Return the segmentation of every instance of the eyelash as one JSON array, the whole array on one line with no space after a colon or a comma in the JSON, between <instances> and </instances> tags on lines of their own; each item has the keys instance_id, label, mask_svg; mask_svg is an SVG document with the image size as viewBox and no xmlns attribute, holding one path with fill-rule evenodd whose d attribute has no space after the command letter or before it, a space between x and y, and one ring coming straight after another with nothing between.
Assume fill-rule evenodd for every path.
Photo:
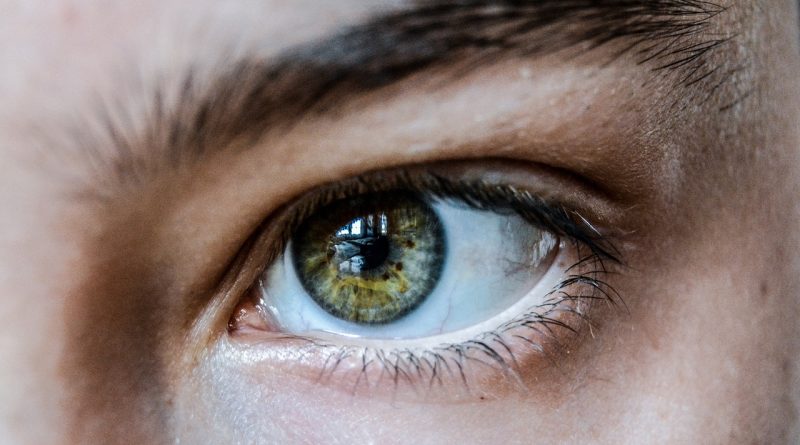
<instances>
[{"instance_id":1,"label":"eyelash","mask_svg":"<svg viewBox=\"0 0 800 445\"><path fill-rule=\"evenodd\" d=\"M578 335L578 328L551 316L557 313L569 312L591 328L592 323L586 314L573 307L563 307L572 303L604 301L615 307L625 306L621 296L613 287L597 276L610 273L603 258L592 251L566 270L574 270L588 264L597 266L586 272L570 274L555 287L546 297L558 295L531 309L494 330L486 332L473 339L461 343L445 344L419 351L398 348L387 350L363 346L336 345L322 342L318 339L296 334L283 334L278 339L301 341L316 352L324 351L326 357L317 381L321 382L332 377L343 362L352 357L360 358L360 370L354 384L354 392L360 382L368 383L366 376L373 363L381 367L381 378L388 373L396 388L403 382L415 387L427 383L428 389L435 383L443 384L442 377L443 372L453 375L468 389L467 362L476 361L482 365L493 364L499 368L507 378L519 385L519 389L525 389L521 379L516 372L517 356L504 337L506 333L521 327L533 331L548 340L558 342L559 337L553 329L558 328L574 335ZM549 356L543 342L536 342L521 334L513 334L514 338L524 342L535 352ZM577 285L582 285L591 289L591 293L579 295L571 294L566 290ZM550 308L544 313L536 311L545 307ZM478 352L482 357L475 357L471 352ZM558 348L567 349L564 345L556 344ZM490 359L489 363L481 359Z\"/></svg>"},{"instance_id":2,"label":"eyelash","mask_svg":"<svg viewBox=\"0 0 800 445\"><path fill-rule=\"evenodd\" d=\"M429 172L394 171L377 173L343 181L311 192L298 200L296 205L284 209L278 240L272 244L261 275L282 252L296 229L318 209L334 201L368 193L398 190L420 194L424 197L460 202L478 210L492 211L501 214L513 212L531 224L549 231L571 242L579 260L565 270L566 277L547 294L544 302L496 328L463 343L442 345L418 351L407 349L383 349L365 346L336 345L314 338L297 334L281 334L277 339L301 342L311 349L302 352L326 353L319 379L331 378L345 360L355 357L359 359L361 368L354 384L354 392L361 381L368 382L367 373L373 364L379 365L381 378L388 373L396 388L402 381L414 386L426 382L430 388L436 382L442 383L442 373L453 375L469 388L466 368L468 360L496 366L512 381L522 382L514 369L518 359L505 336L519 328L532 331L547 340L538 342L519 334L512 334L536 353L548 355L544 344L548 341L560 347L555 328L576 335L579 327L553 317L557 313L567 313L591 329L593 324L582 308L594 302L604 301L613 307L625 307L622 297L604 278L612 272L610 268L622 265L619 252L609 238L604 236L578 212L559 205L550 204L527 191L508 185L495 185L484 181L460 182ZM575 288L588 289L588 293L571 294ZM231 321L229 330L233 329L235 323ZM476 350L481 357L473 355Z\"/></svg>"}]
</instances>

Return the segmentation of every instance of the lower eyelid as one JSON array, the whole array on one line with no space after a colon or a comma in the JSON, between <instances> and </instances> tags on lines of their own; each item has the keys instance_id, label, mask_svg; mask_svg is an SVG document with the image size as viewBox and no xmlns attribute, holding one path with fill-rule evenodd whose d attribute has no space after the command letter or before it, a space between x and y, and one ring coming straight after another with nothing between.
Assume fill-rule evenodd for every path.
<instances>
[{"instance_id":1,"label":"lower eyelid","mask_svg":"<svg viewBox=\"0 0 800 445\"><path fill-rule=\"evenodd\" d=\"M402 394L416 400L422 391L428 397L435 393L445 394L448 400L469 400L477 397L497 397L508 392L525 392L531 381L538 380L564 355L569 355L587 326L591 308L597 300L617 298L612 290L602 279L602 260L590 254L580 257L577 246L568 257L560 255L557 280L549 282L551 300L532 308L527 316L521 316L527 308L514 305L517 316L483 330L477 329L468 336L445 341L445 335L439 341L423 340L417 343L386 341L364 341L314 334L304 335L290 335L253 329L232 329L226 350L232 360L285 373L287 378L300 379L314 385L319 384L355 394L397 397Z\"/></svg>"}]
</instances>

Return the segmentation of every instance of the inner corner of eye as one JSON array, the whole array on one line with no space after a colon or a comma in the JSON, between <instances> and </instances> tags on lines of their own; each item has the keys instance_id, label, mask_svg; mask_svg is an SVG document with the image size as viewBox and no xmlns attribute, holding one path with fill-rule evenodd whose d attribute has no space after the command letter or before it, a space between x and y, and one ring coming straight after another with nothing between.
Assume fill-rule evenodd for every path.
<instances>
[{"instance_id":1,"label":"inner corner of eye","mask_svg":"<svg viewBox=\"0 0 800 445\"><path fill-rule=\"evenodd\" d=\"M275 332L279 331L279 327L272 323L270 317L266 317L256 294L261 292L259 288L255 287L248 292L247 296L238 303L233 313L230 317L227 325L229 334L236 336L259 332Z\"/></svg>"},{"instance_id":2,"label":"inner corner of eye","mask_svg":"<svg viewBox=\"0 0 800 445\"><path fill-rule=\"evenodd\" d=\"M322 332L363 338L420 338L442 334L476 325L507 309L527 294L537 283L558 247L558 239L515 216L451 203L446 200L428 200L403 191L364 194L336 201L320 208L295 229L281 260L275 262L265 273L258 303L240 306L231 320L248 329L276 330L293 333Z\"/></svg>"}]
</instances>

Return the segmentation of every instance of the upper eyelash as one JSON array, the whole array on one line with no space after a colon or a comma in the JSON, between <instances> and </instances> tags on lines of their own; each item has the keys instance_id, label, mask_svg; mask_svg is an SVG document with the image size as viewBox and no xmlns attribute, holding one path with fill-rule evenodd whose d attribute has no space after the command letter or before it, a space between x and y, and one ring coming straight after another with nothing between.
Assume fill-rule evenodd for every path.
<instances>
[{"instance_id":1,"label":"upper eyelash","mask_svg":"<svg viewBox=\"0 0 800 445\"><path fill-rule=\"evenodd\" d=\"M454 197L477 209L496 211L512 210L525 220L530 223L586 245L593 253L602 258L620 264L619 252L610 240L604 236L576 210L568 209L562 206L553 206L529 192L509 185L493 185L483 182L477 182L458 184L436 175L431 175L432 195L442 198Z\"/></svg>"},{"instance_id":2,"label":"upper eyelash","mask_svg":"<svg viewBox=\"0 0 800 445\"><path fill-rule=\"evenodd\" d=\"M475 209L498 212L513 212L529 223L585 245L597 256L617 264L622 264L618 249L610 240L599 232L579 211L559 205L553 205L527 191L513 186L492 184L484 181L455 181L428 171L409 172L401 170L393 172L378 172L339 182L311 192L300 198L298 205L291 206L288 216L283 221L284 225L279 241L274 247L274 251L282 251L297 228L316 211L337 200L344 199L367 193L400 190L418 193L424 197L459 201Z\"/></svg>"}]
</instances>

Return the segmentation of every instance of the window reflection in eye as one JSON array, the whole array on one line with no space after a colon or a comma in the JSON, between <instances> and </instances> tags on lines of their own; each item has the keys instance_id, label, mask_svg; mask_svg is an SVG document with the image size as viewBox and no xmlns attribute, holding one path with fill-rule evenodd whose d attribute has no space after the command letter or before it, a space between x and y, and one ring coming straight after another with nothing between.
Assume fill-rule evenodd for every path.
<instances>
[{"instance_id":1,"label":"window reflection in eye","mask_svg":"<svg viewBox=\"0 0 800 445\"><path fill-rule=\"evenodd\" d=\"M278 325L287 331L297 333L321 331L366 338L415 338L452 332L485 321L509 308L531 291L552 262L557 243L555 235L528 224L517 215L472 209L456 201L435 201L430 204L397 191L346 199L319 210L295 235L283 258L268 271L264 284L263 304ZM346 224L356 229L342 238L334 227L353 216L353 221ZM385 236L370 223L382 215L389 224Z\"/></svg>"},{"instance_id":2,"label":"window reflection in eye","mask_svg":"<svg viewBox=\"0 0 800 445\"><path fill-rule=\"evenodd\" d=\"M301 216L284 219L300 222L286 229L290 231L275 260L266 268L254 291L254 301L243 303L264 322L254 324L251 317L237 318L231 323L231 333L259 331L266 335L280 334L275 338L312 340L299 347L303 354L319 354L319 367L328 367L331 354L337 354L336 367L346 367L348 358L365 373L373 362L375 368L393 367L397 373L401 363L413 363L415 374L436 373L436 367L456 368L466 382L470 363L483 363L513 373L512 365L532 354L542 354L549 342L559 343L560 337L576 331L594 299L617 300L618 296L602 279L607 262L616 263L612 247L586 219L556 203L547 203L529 192L508 185L460 180L419 173L413 175L400 173L390 181L355 181L358 187L332 186L300 199Z\"/></svg>"},{"instance_id":3,"label":"window reflection in eye","mask_svg":"<svg viewBox=\"0 0 800 445\"><path fill-rule=\"evenodd\" d=\"M442 223L434 210L422 200L396 192L383 194L360 196L339 201L319 210L296 231L289 254L292 258L287 272L297 278L299 286L290 277L267 279L268 283L276 282L289 286L274 292L267 291L267 301L272 294L287 296L277 301L288 304L309 300L295 289L302 287L324 311L342 320L363 325L389 324L403 319L426 301L437 286L445 260L445 237ZM315 319L322 325L330 324L300 306L293 310L275 312L293 314L299 313L306 322L308 330L314 330ZM337 229L343 222L344 228Z\"/></svg>"}]
</instances>

